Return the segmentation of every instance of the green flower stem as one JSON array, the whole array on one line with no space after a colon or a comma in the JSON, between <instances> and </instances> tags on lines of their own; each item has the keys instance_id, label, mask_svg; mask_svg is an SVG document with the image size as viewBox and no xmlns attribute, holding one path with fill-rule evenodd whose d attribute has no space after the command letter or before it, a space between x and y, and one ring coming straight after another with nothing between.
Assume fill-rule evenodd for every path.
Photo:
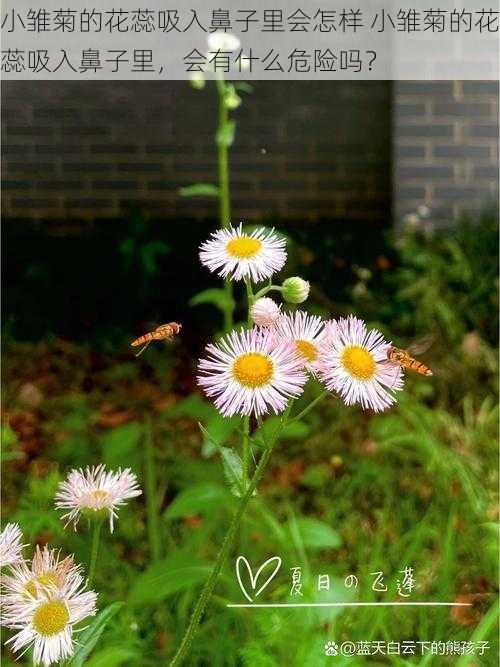
<instances>
[{"instance_id":1,"label":"green flower stem","mask_svg":"<svg viewBox=\"0 0 500 667\"><path fill-rule=\"evenodd\" d=\"M250 418L246 415L243 419L243 427L242 450L242 467L243 489L246 489L248 481L249 473L250 447L250 440L249 436L250 430Z\"/></svg>"},{"instance_id":2,"label":"green flower stem","mask_svg":"<svg viewBox=\"0 0 500 667\"><path fill-rule=\"evenodd\" d=\"M159 562L161 554L161 547L157 492L157 484L153 432L151 420L148 418L145 424L144 453L144 474L146 498L147 520L147 525L149 544L151 562Z\"/></svg>"},{"instance_id":3,"label":"green flower stem","mask_svg":"<svg viewBox=\"0 0 500 667\"><path fill-rule=\"evenodd\" d=\"M218 167L218 189L219 211L219 218L221 226L225 228L229 226L231 217L230 194L229 171L228 148L227 144L219 138L223 133L223 129L229 121L229 114L227 106L225 102L226 84L222 78L218 78L216 82L218 95L218 122L217 135ZM224 286L227 296L227 305L224 310L224 327L226 332L232 329L233 323L234 308L233 301L233 288L230 280L225 280Z\"/></svg>"},{"instance_id":4,"label":"green flower stem","mask_svg":"<svg viewBox=\"0 0 500 667\"><path fill-rule=\"evenodd\" d=\"M103 519L99 517L92 520L93 526L89 569L88 574L88 578L87 582L89 587L91 586L95 573L96 566L99 547L101 530L103 522Z\"/></svg>"},{"instance_id":5,"label":"green flower stem","mask_svg":"<svg viewBox=\"0 0 500 667\"><path fill-rule=\"evenodd\" d=\"M314 399L310 404L294 417L288 423L292 423L301 419L306 415L319 403L328 395L331 395L331 392L328 390L324 390L321 394Z\"/></svg>"},{"instance_id":6,"label":"green flower stem","mask_svg":"<svg viewBox=\"0 0 500 667\"><path fill-rule=\"evenodd\" d=\"M218 167L219 189L219 215L222 227L229 227L231 214L230 201L228 148L227 144L219 139L217 142L218 150ZM218 78L216 82L219 100L218 109L218 137L229 120L229 116L228 109L225 102L226 85L223 79Z\"/></svg>"},{"instance_id":7,"label":"green flower stem","mask_svg":"<svg viewBox=\"0 0 500 667\"><path fill-rule=\"evenodd\" d=\"M211 597L218 577L233 545L241 522L242 517L251 498L267 467L280 432L285 425L291 408L292 401L283 415L279 426L273 435L260 459L251 481L239 502L239 505L224 539L216 561L193 612L190 623L187 629L177 652L170 663L170 667L176 667L182 664L188 653L202 616Z\"/></svg>"},{"instance_id":8,"label":"green flower stem","mask_svg":"<svg viewBox=\"0 0 500 667\"><path fill-rule=\"evenodd\" d=\"M254 300L256 300L266 295L268 292L272 291L276 291L283 292L283 287L274 285L270 285L263 288L254 296Z\"/></svg>"},{"instance_id":9,"label":"green flower stem","mask_svg":"<svg viewBox=\"0 0 500 667\"><path fill-rule=\"evenodd\" d=\"M248 320L248 324L250 327L252 326L251 309L255 299L253 292L252 287L251 281L247 279L245 281L247 296L247 304L248 312L247 316Z\"/></svg>"}]
</instances>

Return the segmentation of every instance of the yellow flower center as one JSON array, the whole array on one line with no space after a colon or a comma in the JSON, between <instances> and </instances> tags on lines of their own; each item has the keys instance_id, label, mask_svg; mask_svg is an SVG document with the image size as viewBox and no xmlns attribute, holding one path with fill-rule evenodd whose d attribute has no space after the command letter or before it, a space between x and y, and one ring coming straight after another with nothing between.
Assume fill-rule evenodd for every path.
<instances>
[{"instance_id":1,"label":"yellow flower center","mask_svg":"<svg viewBox=\"0 0 500 667\"><path fill-rule=\"evenodd\" d=\"M69 613L65 604L59 600L51 600L41 604L36 610L33 617L33 627L41 636L51 636L59 633L64 630L69 620Z\"/></svg>"},{"instance_id":2,"label":"yellow flower center","mask_svg":"<svg viewBox=\"0 0 500 667\"><path fill-rule=\"evenodd\" d=\"M365 349L359 346L351 346L345 348L342 354L341 362L346 370L354 377L361 380L369 380L375 375L376 365L373 356Z\"/></svg>"},{"instance_id":3,"label":"yellow flower center","mask_svg":"<svg viewBox=\"0 0 500 667\"><path fill-rule=\"evenodd\" d=\"M272 376L273 372L273 363L271 359L263 354L259 353L246 353L237 358L233 366L233 374L237 381L243 386L253 388L260 387L268 383Z\"/></svg>"},{"instance_id":4,"label":"yellow flower center","mask_svg":"<svg viewBox=\"0 0 500 667\"><path fill-rule=\"evenodd\" d=\"M31 597L38 598L38 585L43 587L56 586L57 584L57 580L56 573L52 571L49 571L31 580L25 585L25 590Z\"/></svg>"},{"instance_id":5,"label":"yellow flower center","mask_svg":"<svg viewBox=\"0 0 500 667\"><path fill-rule=\"evenodd\" d=\"M305 358L309 362L314 362L317 357L317 350L315 345L309 341L305 340L298 340L295 342L298 351L301 356Z\"/></svg>"},{"instance_id":6,"label":"yellow flower center","mask_svg":"<svg viewBox=\"0 0 500 667\"><path fill-rule=\"evenodd\" d=\"M97 503L101 504L105 504L109 497L108 491L98 489L91 492L91 495L93 499Z\"/></svg>"},{"instance_id":7,"label":"yellow flower center","mask_svg":"<svg viewBox=\"0 0 500 667\"><path fill-rule=\"evenodd\" d=\"M247 259L256 255L262 247L262 243L257 239L246 236L240 236L229 241L226 247L228 254L237 259Z\"/></svg>"}]
</instances>

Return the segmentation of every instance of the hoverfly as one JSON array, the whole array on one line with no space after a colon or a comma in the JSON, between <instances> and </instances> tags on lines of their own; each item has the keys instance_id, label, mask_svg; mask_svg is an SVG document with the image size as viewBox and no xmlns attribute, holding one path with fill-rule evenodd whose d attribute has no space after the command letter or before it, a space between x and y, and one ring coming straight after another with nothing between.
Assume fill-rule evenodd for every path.
<instances>
[{"instance_id":1,"label":"hoverfly","mask_svg":"<svg viewBox=\"0 0 500 667\"><path fill-rule=\"evenodd\" d=\"M157 327L152 331L145 334L137 338L131 342L131 347L136 347L140 345L144 345L141 349L135 356L139 356L149 345L152 341L167 340L172 338L172 337L180 332L182 325L175 322L170 322L170 323L161 325Z\"/></svg>"},{"instance_id":2,"label":"hoverfly","mask_svg":"<svg viewBox=\"0 0 500 667\"><path fill-rule=\"evenodd\" d=\"M432 344L433 340L433 336L427 336L412 344L406 349L402 349L392 346L387 349L387 357L389 361L402 367L403 369L412 371L425 376L433 376L433 371L424 364L413 357L412 355L418 355L424 353Z\"/></svg>"}]
</instances>

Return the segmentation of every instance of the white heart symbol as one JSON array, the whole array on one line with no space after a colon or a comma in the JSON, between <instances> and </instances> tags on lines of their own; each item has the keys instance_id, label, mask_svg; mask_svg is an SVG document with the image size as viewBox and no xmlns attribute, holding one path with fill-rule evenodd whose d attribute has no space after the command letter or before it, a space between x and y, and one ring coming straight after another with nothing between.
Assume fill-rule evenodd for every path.
<instances>
[{"instance_id":1,"label":"white heart symbol","mask_svg":"<svg viewBox=\"0 0 500 667\"><path fill-rule=\"evenodd\" d=\"M256 589L259 576L266 567L266 566L274 561L276 562L274 569L265 582L260 587L255 594L255 598L263 591L275 576L280 568L282 563L280 556L274 556L270 558L261 565L254 576L250 565L247 559L243 556L239 556L236 561L236 574L241 589L245 597L251 602L253 602L253 598L248 594L241 578L240 567L241 563L244 563L247 569L253 592Z\"/></svg>"}]
</instances>

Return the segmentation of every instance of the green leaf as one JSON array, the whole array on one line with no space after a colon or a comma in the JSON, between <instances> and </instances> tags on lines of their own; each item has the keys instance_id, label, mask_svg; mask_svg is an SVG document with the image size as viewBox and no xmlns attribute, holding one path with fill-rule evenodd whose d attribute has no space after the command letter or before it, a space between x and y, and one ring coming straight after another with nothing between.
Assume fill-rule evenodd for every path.
<instances>
[{"instance_id":1,"label":"green leaf","mask_svg":"<svg viewBox=\"0 0 500 667\"><path fill-rule=\"evenodd\" d=\"M143 435L143 429L141 424L137 422L131 422L106 432L101 441L102 442L103 456L105 463L111 467L117 467L123 464L124 459L128 461L140 452L140 441Z\"/></svg>"},{"instance_id":2,"label":"green leaf","mask_svg":"<svg viewBox=\"0 0 500 667\"><path fill-rule=\"evenodd\" d=\"M220 311L225 312L233 308L234 303L230 295L223 288L211 288L200 292L190 299L189 304L193 306L197 305L210 303L216 306Z\"/></svg>"},{"instance_id":3,"label":"green leaf","mask_svg":"<svg viewBox=\"0 0 500 667\"><path fill-rule=\"evenodd\" d=\"M129 603L134 606L151 605L180 592L191 588L203 582L211 570L210 566L202 565L200 561L194 559L193 554L185 551L176 551L173 555L162 561L153 565L135 579L130 592Z\"/></svg>"},{"instance_id":4,"label":"green leaf","mask_svg":"<svg viewBox=\"0 0 500 667\"><path fill-rule=\"evenodd\" d=\"M106 626L111 619L123 605L123 602L116 602L111 604L100 612L89 626L79 635L78 642L78 647L72 659L69 663L70 667L82 667L90 654L98 642Z\"/></svg>"},{"instance_id":5,"label":"green leaf","mask_svg":"<svg viewBox=\"0 0 500 667\"><path fill-rule=\"evenodd\" d=\"M186 489L179 493L164 513L164 517L169 520L178 518L207 512L213 510L214 506L223 505L227 502L228 496L227 491L222 487L218 485L210 483L200 483Z\"/></svg>"},{"instance_id":6,"label":"green leaf","mask_svg":"<svg viewBox=\"0 0 500 667\"><path fill-rule=\"evenodd\" d=\"M194 197L198 196L213 197L217 197L219 193L219 189L216 185L205 183L200 183L180 188L178 192L181 196L186 197Z\"/></svg>"},{"instance_id":7,"label":"green leaf","mask_svg":"<svg viewBox=\"0 0 500 667\"><path fill-rule=\"evenodd\" d=\"M239 455L233 450L223 446L220 450L222 458L223 468L225 476L229 484L232 493L237 496L241 496L244 489L243 476L243 464Z\"/></svg>"},{"instance_id":8,"label":"green leaf","mask_svg":"<svg viewBox=\"0 0 500 667\"><path fill-rule=\"evenodd\" d=\"M223 146L230 147L234 141L235 131L236 126L234 120L228 120L218 131L216 134L216 143Z\"/></svg>"},{"instance_id":9,"label":"green leaf","mask_svg":"<svg viewBox=\"0 0 500 667\"><path fill-rule=\"evenodd\" d=\"M340 547L342 543L341 536L326 523L316 519L304 517L296 520L297 527L305 547L313 550L328 549L332 549Z\"/></svg>"}]
</instances>

